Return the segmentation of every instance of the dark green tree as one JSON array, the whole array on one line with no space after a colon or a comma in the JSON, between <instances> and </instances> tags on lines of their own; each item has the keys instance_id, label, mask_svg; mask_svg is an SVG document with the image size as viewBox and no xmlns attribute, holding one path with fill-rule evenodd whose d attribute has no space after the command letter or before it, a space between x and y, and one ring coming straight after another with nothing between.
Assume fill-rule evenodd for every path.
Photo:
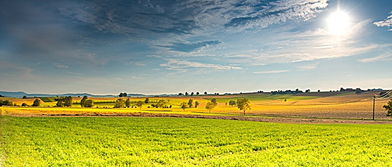
<instances>
[{"instance_id":1,"label":"dark green tree","mask_svg":"<svg viewBox=\"0 0 392 167\"><path fill-rule=\"evenodd\" d=\"M80 102L81 107L85 107L84 106L85 101L89 98L87 96L83 96L83 97Z\"/></svg>"},{"instance_id":2,"label":"dark green tree","mask_svg":"<svg viewBox=\"0 0 392 167\"><path fill-rule=\"evenodd\" d=\"M70 96L66 97L64 99L64 106L67 107L72 107L72 97Z\"/></svg>"},{"instance_id":3,"label":"dark green tree","mask_svg":"<svg viewBox=\"0 0 392 167\"><path fill-rule=\"evenodd\" d=\"M200 103L197 101L195 101L195 108L197 108L198 107Z\"/></svg>"},{"instance_id":4,"label":"dark green tree","mask_svg":"<svg viewBox=\"0 0 392 167\"><path fill-rule=\"evenodd\" d=\"M115 102L114 108L125 108L125 101L122 99L117 99Z\"/></svg>"},{"instance_id":5,"label":"dark green tree","mask_svg":"<svg viewBox=\"0 0 392 167\"><path fill-rule=\"evenodd\" d=\"M59 107L64 107L65 105L65 99L63 98L59 98L57 101L56 106Z\"/></svg>"},{"instance_id":6,"label":"dark green tree","mask_svg":"<svg viewBox=\"0 0 392 167\"><path fill-rule=\"evenodd\" d=\"M40 106L40 102L41 103L39 99L35 99L33 102L32 106L36 107Z\"/></svg>"},{"instance_id":7,"label":"dark green tree","mask_svg":"<svg viewBox=\"0 0 392 167\"><path fill-rule=\"evenodd\" d=\"M149 98L145 98L145 99L144 103L148 104L150 102Z\"/></svg>"},{"instance_id":8,"label":"dark green tree","mask_svg":"<svg viewBox=\"0 0 392 167\"><path fill-rule=\"evenodd\" d=\"M229 103L230 106L235 106L236 105L236 101L234 100L230 100Z\"/></svg>"},{"instance_id":9,"label":"dark green tree","mask_svg":"<svg viewBox=\"0 0 392 167\"><path fill-rule=\"evenodd\" d=\"M129 108L131 103L129 98L127 98L127 100L125 101L125 105L128 109Z\"/></svg>"},{"instance_id":10,"label":"dark green tree","mask_svg":"<svg viewBox=\"0 0 392 167\"><path fill-rule=\"evenodd\" d=\"M211 99L211 102L215 104L216 105L217 105L217 101L216 98L212 98L214 99Z\"/></svg>"},{"instance_id":11,"label":"dark green tree","mask_svg":"<svg viewBox=\"0 0 392 167\"><path fill-rule=\"evenodd\" d=\"M188 103L188 107L191 108L193 107L193 99L189 99Z\"/></svg>"},{"instance_id":12,"label":"dark green tree","mask_svg":"<svg viewBox=\"0 0 392 167\"><path fill-rule=\"evenodd\" d=\"M84 107L89 107L90 108L94 106L94 101L90 99L87 99L84 103Z\"/></svg>"},{"instance_id":13,"label":"dark green tree","mask_svg":"<svg viewBox=\"0 0 392 167\"><path fill-rule=\"evenodd\" d=\"M185 109L189 107L187 103L185 102L184 102L180 104L180 106L183 110L184 112L185 110Z\"/></svg>"}]
</instances>

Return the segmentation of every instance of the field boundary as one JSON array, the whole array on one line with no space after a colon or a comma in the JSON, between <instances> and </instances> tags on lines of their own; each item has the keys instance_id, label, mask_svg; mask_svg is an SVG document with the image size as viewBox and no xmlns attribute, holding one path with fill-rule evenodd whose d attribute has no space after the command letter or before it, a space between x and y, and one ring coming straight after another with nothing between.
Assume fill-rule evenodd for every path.
<instances>
[{"instance_id":1,"label":"field boundary","mask_svg":"<svg viewBox=\"0 0 392 167\"><path fill-rule=\"evenodd\" d=\"M22 117L164 117L187 118L215 119L236 120L245 121L268 122L280 123L303 124L392 124L392 121L380 120L363 120L343 119L339 119L327 118L329 119L321 118L304 118L282 117L264 117L260 116L260 117L252 115L242 116L211 115L184 114L166 113L147 113L143 112L121 113L97 113L61 113L57 114L49 113L40 113L18 114L7 114L7 116Z\"/></svg>"}]
</instances>

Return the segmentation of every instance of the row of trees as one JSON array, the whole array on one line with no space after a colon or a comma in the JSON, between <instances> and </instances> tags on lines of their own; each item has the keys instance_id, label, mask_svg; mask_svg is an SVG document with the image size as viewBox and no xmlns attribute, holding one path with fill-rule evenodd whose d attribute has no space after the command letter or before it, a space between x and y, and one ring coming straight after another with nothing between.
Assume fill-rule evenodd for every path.
<instances>
[{"instance_id":1,"label":"row of trees","mask_svg":"<svg viewBox=\"0 0 392 167\"><path fill-rule=\"evenodd\" d=\"M196 92L195 93L193 92L190 93L186 92L184 93L178 93L179 96L192 96L196 95L197 96L201 94L202 93ZM204 92L204 95L208 95L208 93L206 92Z\"/></svg>"},{"instance_id":2,"label":"row of trees","mask_svg":"<svg viewBox=\"0 0 392 167\"><path fill-rule=\"evenodd\" d=\"M61 97L58 99L57 100L56 106L59 107L72 107L72 97L70 96L66 96L68 97Z\"/></svg>"}]
</instances>

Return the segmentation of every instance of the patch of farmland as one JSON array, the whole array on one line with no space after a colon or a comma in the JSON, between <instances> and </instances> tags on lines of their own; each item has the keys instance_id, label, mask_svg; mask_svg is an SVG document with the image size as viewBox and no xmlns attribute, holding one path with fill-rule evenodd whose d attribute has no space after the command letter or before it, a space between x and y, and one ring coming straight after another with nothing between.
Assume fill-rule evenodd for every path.
<instances>
[{"instance_id":1,"label":"patch of farmland","mask_svg":"<svg viewBox=\"0 0 392 167\"><path fill-rule=\"evenodd\" d=\"M275 166L279 164L285 166L392 166L392 148L392 125L349 125L345 124L323 125L285 124L223 120L170 118L87 117L59 118L49 117L24 118L18 117L1 117L1 139L0 157L4 158L3 166L144 166Z\"/></svg>"}]
</instances>

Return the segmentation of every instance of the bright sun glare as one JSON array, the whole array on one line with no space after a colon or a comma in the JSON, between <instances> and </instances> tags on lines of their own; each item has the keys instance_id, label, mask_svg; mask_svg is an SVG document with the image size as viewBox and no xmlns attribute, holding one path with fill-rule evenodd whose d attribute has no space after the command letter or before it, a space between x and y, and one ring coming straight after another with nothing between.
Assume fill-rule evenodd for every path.
<instances>
[{"instance_id":1,"label":"bright sun glare","mask_svg":"<svg viewBox=\"0 0 392 167\"><path fill-rule=\"evenodd\" d=\"M328 30L332 35L337 35L339 36L348 35L349 32L350 34L350 29L351 23L350 16L345 12L340 10L334 11L336 12L331 13L327 20Z\"/></svg>"}]
</instances>

